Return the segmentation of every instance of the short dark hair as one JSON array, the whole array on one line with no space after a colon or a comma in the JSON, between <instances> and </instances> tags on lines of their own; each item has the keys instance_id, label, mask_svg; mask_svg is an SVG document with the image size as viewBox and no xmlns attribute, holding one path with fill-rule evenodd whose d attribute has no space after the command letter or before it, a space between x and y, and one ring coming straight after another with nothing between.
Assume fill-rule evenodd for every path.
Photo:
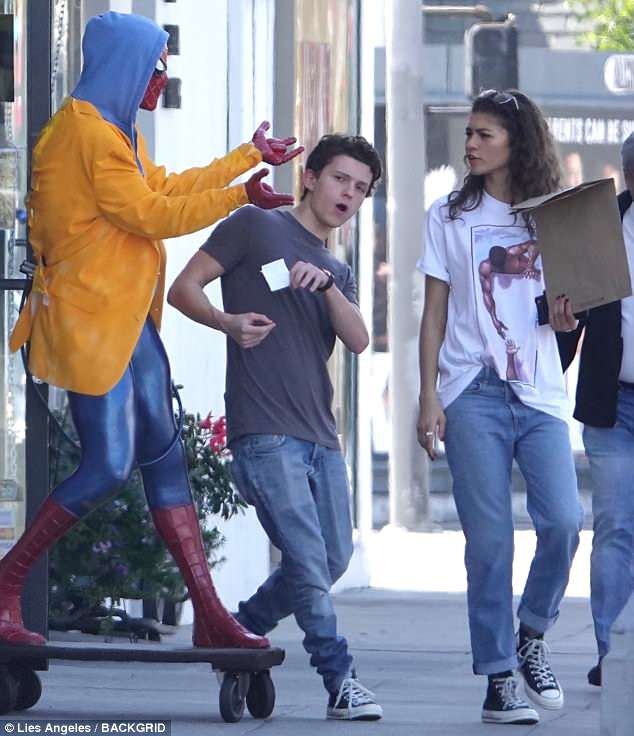
<instances>
[{"instance_id":1,"label":"short dark hair","mask_svg":"<svg viewBox=\"0 0 634 736\"><path fill-rule=\"evenodd\" d=\"M634 172L634 133L630 133L626 140L623 143L621 148L622 168L624 173Z\"/></svg>"},{"instance_id":2,"label":"short dark hair","mask_svg":"<svg viewBox=\"0 0 634 736\"><path fill-rule=\"evenodd\" d=\"M489 260L492 265L497 268L501 268L505 265L507 256L507 252L505 248L500 246L494 246L490 248L489 255Z\"/></svg>"},{"instance_id":3,"label":"short dark hair","mask_svg":"<svg viewBox=\"0 0 634 736\"><path fill-rule=\"evenodd\" d=\"M322 137L310 153L305 164L305 170L311 170L318 176L324 168L338 155L346 155L368 165L372 173L372 180L366 196L371 196L374 188L382 173L382 166L380 158L375 148L362 136L354 136L339 134L327 134ZM306 196L308 190L304 188L301 199Z\"/></svg>"}]
</instances>

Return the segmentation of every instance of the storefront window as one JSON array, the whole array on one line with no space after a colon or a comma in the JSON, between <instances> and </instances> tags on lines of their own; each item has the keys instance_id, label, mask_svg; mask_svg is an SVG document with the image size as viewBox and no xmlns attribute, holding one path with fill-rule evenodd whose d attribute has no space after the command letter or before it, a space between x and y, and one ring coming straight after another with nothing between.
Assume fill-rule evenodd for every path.
<instances>
[{"instance_id":1,"label":"storefront window","mask_svg":"<svg viewBox=\"0 0 634 736\"><path fill-rule=\"evenodd\" d=\"M20 278L19 267L26 254L25 202L27 166L26 87L26 0L0 0L0 279ZM8 338L17 318L22 291L3 288L0 292L0 322L2 334L0 341L0 556L4 555L24 530L25 508L25 377L20 354L9 354Z\"/></svg>"},{"instance_id":2,"label":"storefront window","mask_svg":"<svg viewBox=\"0 0 634 736\"><path fill-rule=\"evenodd\" d=\"M52 104L52 112L56 111L75 86L81 70L81 35L83 26L87 19L86 14L91 15L85 7L86 3L76 0L55 0L53 9L52 24L51 86Z\"/></svg>"},{"instance_id":3,"label":"storefront window","mask_svg":"<svg viewBox=\"0 0 634 736\"><path fill-rule=\"evenodd\" d=\"M85 21L86 10L81 0L54 0L52 17L51 40L51 110L53 114L57 111L65 99L70 93L78 80L81 69L81 30ZM58 414L67 410L67 399L66 392L53 386L48 386L48 404L50 409Z\"/></svg>"}]
</instances>

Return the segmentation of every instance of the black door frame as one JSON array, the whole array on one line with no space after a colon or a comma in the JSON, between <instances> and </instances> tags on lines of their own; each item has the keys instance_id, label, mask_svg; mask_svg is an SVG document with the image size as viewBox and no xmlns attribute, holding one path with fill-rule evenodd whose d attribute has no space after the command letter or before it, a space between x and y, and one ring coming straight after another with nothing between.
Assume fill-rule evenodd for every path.
<instances>
[{"instance_id":1,"label":"black door frame","mask_svg":"<svg viewBox=\"0 0 634 736\"><path fill-rule=\"evenodd\" d=\"M30 165L32 151L40 131L51 116L51 59L53 0L24 0L27 14L27 49L26 72L27 79L28 181L30 181ZM38 508L49 493L48 469L48 412L45 404L48 394L46 385L35 386L31 380L27 379L25 456L26 468L26 526L30 524ZM48 556L44 555L35 565L29 574L23 597L23 615L26 627L46 636L48 632ZM46 668L46 662L41 662L41 669ZM25 288L16 284L13 288ZM29 246L28 255L32 254Z\"/></svg>"}]
</instances>

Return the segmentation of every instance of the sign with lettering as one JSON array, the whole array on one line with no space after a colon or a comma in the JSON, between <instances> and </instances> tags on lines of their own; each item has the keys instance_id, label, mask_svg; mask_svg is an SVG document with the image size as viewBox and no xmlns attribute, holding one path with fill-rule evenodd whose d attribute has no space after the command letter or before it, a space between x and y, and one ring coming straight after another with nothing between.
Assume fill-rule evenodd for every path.
<instances>
[{"instance_id":1,"label":"sign with lettering","mask_svg":"<svg viewBox=\"0 0 634 736\"><path fill-rule=\"evenodd\" d=\"M614 54L607 58L604 65L604 81L607 88L610 92L616 95L630 95L634 94L634 54Z\"/></svg>"},{"instance_id":2,"label":"sign with lettering","mask_svg":"<svg viewBox=\"0 0 634 736\"><path fill-rule=\"evenodd\" d=\"M567 144L614 145L621 145L634 129L634 119L605 118L595 117L549 117L547 120L552 134L557 142Z\"/></svg>"}]
</instances>

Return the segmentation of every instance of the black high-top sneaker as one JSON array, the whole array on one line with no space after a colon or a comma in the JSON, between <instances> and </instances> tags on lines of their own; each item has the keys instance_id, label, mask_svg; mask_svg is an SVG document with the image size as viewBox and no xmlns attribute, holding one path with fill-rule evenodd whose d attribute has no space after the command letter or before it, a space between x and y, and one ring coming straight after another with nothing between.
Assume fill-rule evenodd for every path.
<instances>
[{"instance_id":1,"label":"black high-top sneaker","mask_svg":"<svg viewBox=\"0 0 634 736\"><path fill-rule=\"evenodd\" d=\"M545 641L541 638L530 638L518 650L519 670L525 680L525 691L528 698L541 707L550 710L562 709L564 702L564 697L562 689L552 670L548 660L549 648Z\"/></svg>"},{"instance_id":2,"label":"black high-top sneaker","mask_svg":"<svg viewBox=\"0 0 634 736\"><path fill-rule=\"evenodd\" d=\"M482 721L486 723L513 724L534 724L539 722L539 716L518 693L518 681L513 675L503 677L491 677L489 680L486 698L483 705L482 714Z\"/></svg>"},{"instance_id":3,"label":"black high-top sneaker","mask_svg":"<svg viewBox=\"0 0 634 736\"><path fill-rule=\"evenodd\" d=\"M587 675L587 679L589 684L594 686L601 687L602 685L602 661L603 657L599 657L597 664L588 671Z\"/></svg>"},{"instance_id":4,"label":"black high-top sneaker","mask_svg":"<svg viewBox=\"0 0 634 736\"><path fill-rule=\"evenodd\" d=\"M376 703L374 694L361 685L354 672L344 679L337 693L331 693L327 709L327 718L341 720L364 720L369 721L381 719L383 714L381 706Z\"/></svg>"}]
</instances>

